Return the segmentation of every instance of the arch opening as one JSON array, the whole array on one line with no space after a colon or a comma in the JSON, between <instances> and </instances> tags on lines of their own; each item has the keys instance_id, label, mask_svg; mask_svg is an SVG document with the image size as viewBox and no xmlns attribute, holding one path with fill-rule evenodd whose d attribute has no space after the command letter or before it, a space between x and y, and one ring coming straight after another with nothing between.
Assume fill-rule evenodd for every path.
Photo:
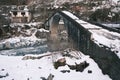
<instances>
[{"instance_id":1,"label":"arch opening","mask_svg":"<svg viewBox=\"0 0 120 80\"><path fill-rule=\"evenodd\" d=\"M51 24L49 29L50 31L50 36L49 40L50 46L49 44L50 48L50 51L64 50L64 49L68 48L68 33L67 26L65 26L65 19L60 15L55 15L52 19Z\"/></svg>"}]
</instances>

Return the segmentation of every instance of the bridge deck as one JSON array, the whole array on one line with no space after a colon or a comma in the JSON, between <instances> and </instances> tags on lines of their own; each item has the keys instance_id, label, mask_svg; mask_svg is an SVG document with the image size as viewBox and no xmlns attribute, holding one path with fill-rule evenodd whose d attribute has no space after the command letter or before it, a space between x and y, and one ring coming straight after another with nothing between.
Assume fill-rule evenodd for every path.
<instances>
[{"instance_id":1,"label":"bridge deck","mask_svg":"<svg viewBox=\"0 0 120 80\"><path fill-rule=\"evenodd\" d=\"M67 11L63 11L63 13L67 15L73 19L82 26L89 31L92 35L91 39L92 37L92 40L95 40L93 41L99 45L101 44L111 48L112 51L116 51L118 53L116 53L119 58L120 58L120 50L119 52L120 48L120 34L116 32L110 31L101 27L90 23L85 21L81 20L71 13Z\"/></svg>"}]
</instances>

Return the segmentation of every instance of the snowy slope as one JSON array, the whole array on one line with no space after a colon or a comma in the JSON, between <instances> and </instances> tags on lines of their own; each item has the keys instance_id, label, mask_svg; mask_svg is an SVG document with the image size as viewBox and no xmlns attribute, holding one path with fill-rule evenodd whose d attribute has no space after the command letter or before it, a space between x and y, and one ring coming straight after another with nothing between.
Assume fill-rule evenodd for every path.
<instances>
[{"instance_id":1,"label":"snowy slope","mask_svg":"<svg viewBox=\"0 0 120 80\"><path fill-rule=\"evenodd\" d=\"M65 56L66 62L73 64L76 62L78 63L79 61L79 63L84 61L88 61L86 62L90 64L89 65L87 68L85 68L83 72L76 72L75 70L71 70L67 65L59 67L58 69L55 69L53 65L53 57L54 57L57 55L47 56L40 59L31 60L31 59L26 60L22 60L22 59L24 56L15 57L13 56L4 56L0 55L0 76L5 76L1 78L0 79L1 80L45 80L41 78L43 78L47 79L50 74L54 75L53 80L81 80L79 79L86 80L112 80L106 75L104 75L98 66L94 61L93 59L89 58L89 56L86 56L80 53L81 55L81 59L78 59L66 57ZM71 71L69 72L62 73L61 71L63 70L67 70ZM88 70L91 70L92 72L93 73L88 73ZM50 52L48 53L44 53L44 55L47 54L51 54ZM62 56L58 55L56 56L59 58ZM38 56L42 56L40 55L35 55L36 57Z\"/></svg>"}]
</instances>

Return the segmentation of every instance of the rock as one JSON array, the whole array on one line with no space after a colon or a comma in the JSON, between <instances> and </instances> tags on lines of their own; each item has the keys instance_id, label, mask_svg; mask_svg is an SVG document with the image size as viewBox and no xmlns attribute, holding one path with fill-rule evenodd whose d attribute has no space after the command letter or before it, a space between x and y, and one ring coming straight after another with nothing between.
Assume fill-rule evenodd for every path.
<instances>
[{"instance_id":1,"label":"rock","mask_svg":"<svg viewBox=\"0 0 120 80\"><path fill-rule=\"evenodd\" d=\"M8 72L7 74L6 72L6 77L9 76Z\"/></svg>"},{"instance_id":2,"label":"rock","mask_svg":"<svg viewBox=\"0 0 120 80\"><path fill-rule=\"evenodd\" d=\"M92 73L92 70L88 70L88 73Z\"/></svg>"},{"instance_id":3,"label":"rock","mask_svg":"<svg viewBox=\"0 0 120 80\"><path fill-rule=\"evenodd\" d=\"M28 77L27 80L30 80Z\"/></svg>"},{"instance_id":4,"label":"rock","mask_svg":"<svg viewBox=\"0 0 120 80\"><path fill-rule=\"evenodd\" d=\"M0 78L3 78L9 76L9 74L7 73L4 75L0 75Z\"/></svg>"},{"instance_id":5,"label":"rock","mask_svg":"<svg viewBox=\"0 0 120 80\"><path fill-rule=\"evenodd\" d=\"M49 32L42 32L38 30L35 35L37 38L47 38L49 34Z\"/></svg>"},{"instance_id":6,"label":"rock","mask_svg":"<svg viewBox=\"0 0 120 80\"><path fill-rule=\"evenodd\" d=\"M53 80L54 76L55 75L50 74L47 79L44 77L39 77L43 80Z\"/></svg>"},{"instance_id":7,"label":"rock","mask_svg":"<svg viewBox=\"0 0 120 80\"><path fill-rule=\"evenodd\" d=\"M1 69L1 71L4 71L6 69Z\"/></svg>"},{"instance_id":8,"label":"rock","mask_svg":"<svg viewBox=\"0 0 120 80\"><path fill-rule=\"evenodd\" d=\"M120 51L115 50L114 53L118 53Z\"/></svg>"},{"instance_id":9,"label":"rock","mask_svg":"<svg viewBox=\"0 0 120 80\"><path fill-rule=\"evenodd\" d=\"M37 57L27 56L23 57L22 60L24 60L33 59L31 60L37 59Z\"/></svg>"},{"instance_id":10,"label":"rock","mask_svg":"<svg viewBox=\"0 0 120 80\"><path fill-rule=\"evenodd\" d=\"M34 56L26 56L22 58L22 60L26 60L30 59L34 60L35 59L41 59L43 57L51 55L52 54L46 54L48 55L36 56L38 57Z\"/></svg>"},{"instance_id":11,"label":"rock","mask_svg":"<svg viewBox=\"0 0 120 80\"><path fill-rule=\"evenodd\" d=\"M12 47L10 42L6 42L5 44L5 48L8 49L12 48Z\"/></svg>"},{"instance_id":12,"label":"rock","mask_svg":"<svg viewBox=\"0 0 120 80\"><path fill-rule=\"evenodd\" d=\"M76 69L76 65L68 65L68 66L71 70L75 70Z\"/></svg>"},{"instance_id":13,"label":"rock","mask_svg":"<svg viewBox=\"0 0 120 80\"><path fill-rule=\"evenodd\" d=\"M38 69L43 69L40 67L38 67Z\"/></svg>"},{"instance_id":14,"label":"rock","mask_svg":"<svg viewBox=\"0 0 120 80\"><path fill-rule=\"evenodd\" d=\"M53 80L54 76L55 75L50 74L47 79L48 80Z\"/></svg>"},{"instance_id":15,"label":"rock","mask_svg":"<svg viewBox=\"0 0 120 80\"><path fill-rule=\"evenodd\" d=\"M48 80L44 77L39 77L43 80Z\"/></svg>"},{"instance_id":16,"label":"rock","mask_svg":"<svg viewBox=\"0 0 120 80\"><path fill-rule=\"evenodd\" d=\"M89 67L89 63L88 63L85 61L79 64L75 63L75 65L71 65L67 64L70 69L72 70L76 70L78 73L78 71L82 72L88 65Z\"/></svg>"},{"instance_id":17,"label":"rock","mask_svg":"<svg viewBox=\"0 0 120 80\"><path fill-rule=\"evenodd\" d=\"M76 63L76 71L80 71L81 73L88 65L89 67L89 63L88 63L85 61L79 64Z\"/></svg>"},{"instance_id":18,"label":"rock","mask_svg":"<svg viewBox=\"0 0 120 80\"><path fill-rule=\"evenodd\" d=\"M26 29L30 29L31 27L28 25L24 25L25 30Z\"/></svg>"},{"instance_id":19,"label":"rock","mask_svg":"<svg viewBox=\"0 0 120 80\"><path fill-rule=\"evenodd\" d=\"M55 63L54 61L54 65L55 69L58 69L59 66L65 66L66 64L66 59L64 58L60 58L62 59L58 59Z\"/></svg>"},{"instance_id":20,"label":"rock","mask_svg":"<svg viewBox=\"0 0 120 80\"><path fill-rule=\"evenodd\" d=\"M69 49L64 50L62 54L64 56L66 56L72 58L81 59L81 55L82 57L81 52L76 51L72 49L68 48Z\"/></svg>"},{"instance_id":21,"label":"rock","mask_svg":"<svg viewBox=\"0 0 120 80\"><path fill-rule=\"evenodd\" d=\"M70 70L61 70L62 73L66 73L66 72L70 73Z\"/></svg>"},{"instance_id":22,"label":"rock","mask_svg":"<svg viewBox=\"0 0 120 80\"><path fill-rule=\"evenodd\" d=\"M0 75L0 78L3 78L5 76Z\"/></svg>"}]
</instances>

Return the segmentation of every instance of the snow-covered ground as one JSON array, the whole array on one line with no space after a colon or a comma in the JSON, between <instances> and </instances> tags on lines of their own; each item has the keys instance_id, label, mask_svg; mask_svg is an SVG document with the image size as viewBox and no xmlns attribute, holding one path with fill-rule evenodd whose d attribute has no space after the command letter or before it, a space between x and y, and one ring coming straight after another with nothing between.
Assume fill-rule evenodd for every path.
<instances>
[{"instance_id":1,"label":"snow-covered ground","mask_svg":"<svg viewBox=\"0 0 120 80\"><path fill-rule=\"evenodd\" d=\"M107 46L106 47L110 48L110 50L115 52L115 53L120 59L120 33L114 32L107 30L95 25L89 23L82 20L81 20L71 13L67 11L63 11L63 13L67 14L69 16L81 25L86 29L92 33L91 39L97 44L101 47Z\"/></svg>"},{"instance_id":2,"label":"snow-covered ground","mask_svg":"<svg viewBox=\"0 0 120 80\"><path fill-rule=\"evenodd\" d=\"M25 58L25 56L7 56L0 55L0 80L46 80L51 73L53 76L53 80L84 80L111 80L108 75L104 75L101 70L98 66L94 61L93 59L89 58L89 56L86 56L81 53L76 51L73 51L69 53L72 54L80 53L80 58L78 59L74 58L74 57L72 58L65 56L64 57L66 59L66 63L69 64L74 65L76 61L76 63L80 63L85 61L90 64L89 65L89 66L84 69L83 72L76 72L75 70L71 70L67 65L59 67L58 69L55 69L53 65L53 62L55 58L58 59L63 58L63 56L59 55L62 53L58 52L52 53L53 54L52 55L41 57L43 58L37 59L33 59L23 60L23 57ZM39 55L30 55L32 56L36 57L45 55L52 54L49 52ZM62 71L67 71L63 73ZM27 55L27 56L31 56L29 55ZM89 72L90 70L90 74Z\"/></svg>"}]
</instances>

